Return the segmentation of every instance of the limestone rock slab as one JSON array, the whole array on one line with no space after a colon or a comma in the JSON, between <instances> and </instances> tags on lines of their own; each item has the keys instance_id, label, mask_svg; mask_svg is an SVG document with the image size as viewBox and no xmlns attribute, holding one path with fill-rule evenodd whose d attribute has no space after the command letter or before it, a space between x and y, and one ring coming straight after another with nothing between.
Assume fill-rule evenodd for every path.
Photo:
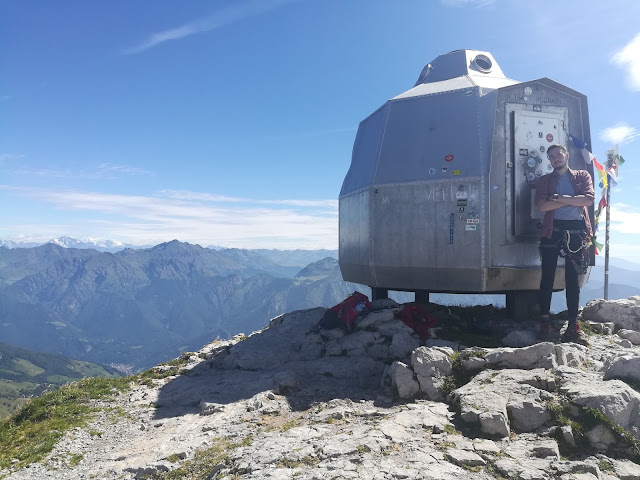
<instances>
[{"instance_id":1,"label":"limestone rock slab","mask_svg":"<svg viewBox=\"0 0 640 480\"><path fill-rule=\"evenodd\" d=\"M553 342L544 342L527 347L519 348L495 348L485 355L486 362L493 367L499 368L522 369L547 368L548 369L556 366L555 350Z\"/></svg>"},{"instance_id":2,"label":"limestone rock slab","mask_svg":"<svg viewBox=\"0 0 640 480\"><path fill-rule=\"evenodd\" d=\"M617 333L619 336L630 341L633 345L640 345L640 332L632 330L624 329L620 329Z\"/></svg>"},{"instance_id":3,"label":"limestone rock slab","mask_svg":"<svg viewBox=\"0 0 640 480\"><path fill-rule=\"evenodd\" d=\"M640 381L640 355L629 354L616 357L609 363L605 366L604 373L604 380L615 379L630 379L636 381Z\"/></svg>"},{"instance_id":4,"label":"limestone rock slab","mask_svg":"<svg viewBox=\"0 0 640 480\"><path fill-rule=\"evenodd\" d=\"M473 467L486 465L486 461L476 453L470 451L457 449L447 449L445 456L446 459L457 465Z\"/></svg>"},{"instance_id":5,"label":"limestone rock slab","mask_svg":"<svg viewBox=\"0 0 640 480\"><path fill-rule=\"evenodd\" d=\"M632 296L627 300L606 300L600 299L589 301L582 311L582 315L585 320L603 323L609 322L613 322L621 329L640 331L640 305Z\"/></svg>"},{"instance_id":6,"label":"limestone rock slab","mask_svg":"<svg viewBox=\"0 0 640 480\"><path fill-rule=\"evenodd\" d=\"M417 380L414 379L414 372L409 366L399 361L395 361L389 368L389 374L393 387L395 387L400 398L412 398L417 395L420 390L420 386Z\"/></svg>"}]
</instances>

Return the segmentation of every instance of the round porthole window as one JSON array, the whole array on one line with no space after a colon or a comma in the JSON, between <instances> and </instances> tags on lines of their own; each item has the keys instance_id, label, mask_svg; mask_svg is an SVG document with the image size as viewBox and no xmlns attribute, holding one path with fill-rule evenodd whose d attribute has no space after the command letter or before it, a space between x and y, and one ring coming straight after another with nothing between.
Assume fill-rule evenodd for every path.
<instances>
[{"instance_id":1,"label":"round porthole window","mask_svg":"<svg viewBox=\"0 0 640 480\"><path fill-rule=\"evenodd\" d=\"M484 55L478 55L474 58L473 63L480 71L485 72L487 73L491 71L492 66L492 62L488 56Z\"/></svg>"}]
</instances>

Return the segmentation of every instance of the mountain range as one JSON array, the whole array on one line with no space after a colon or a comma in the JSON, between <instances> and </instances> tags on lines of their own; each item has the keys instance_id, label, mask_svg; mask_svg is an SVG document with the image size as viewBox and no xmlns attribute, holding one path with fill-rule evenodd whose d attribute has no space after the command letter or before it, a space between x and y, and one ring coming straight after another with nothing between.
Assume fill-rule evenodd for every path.
<instances>
[{"instance_id":1,"label":"mountain range","mask_svg":"<svg viewBox=\"0 0 640 480\"><path fill-rule=\"evenodd\" d=\"M148 248L152 245L142 246L128 244L115 240L105 240L93 239L79 240L75 238L67 236L57 237L46 242L24 241L0 240L0 247L15 248L31 248L43 245L47 243L55 244L64 248L70 248L93 249L104 252L116 252L128 248Z\"/></svg>"},{"instance_id":2,"label":"mountain range","mask_svg":"<svg viewBox=\"0 0 640 480\"><path fill-rule=\"evenodd\" d=\"M145 249L125 249L115 253L101 252L91 249L64 248L53 243L31 248L0 248L0 339L13 345L105 364L129 365L135 370L153 365L186 350L195 350L213 338L227 338L239 332L250 332L265 326L269 319L287 311L335 304L354 291L365 287L342 282L336 258L328 257L305 269L293 264L281 265L254 251L234 249L215 250L176 241ZM315 257L326 253L320 250Z\"/></svg>"},{"instance_id":3,"label":"mountain range","mask_svg":"<svg viewBox=\"0 0 640 480\"><path fill-rule=\"evenodd\" d=\"M225 339L241 332L249 333L263 327L272 317L294 310L335 305L355 290L370 295L368 287L342 281L335 250L257 250L210 248L174 241L147 248L125 248L114 253L70 246L82 244L69 237L62 238L31 248L0 246L0 339L13 345L99 363L115 365L126 372L145 368L175 356L182 351L195 350L215 338ZM622 268L614 261L610 267L609 299L640 295L640 271ZM443 304L471 305L486 303L503 306L505 297L498 295L434 295L431 301ZM603 297L603 266L592 267L589 281L582 290L581 306L590 300ZM565 310L564 292L554 294L551 311ZM414 295L402 292L392 292L398 302L412 301Z\"/></svg>"}]
</instances>

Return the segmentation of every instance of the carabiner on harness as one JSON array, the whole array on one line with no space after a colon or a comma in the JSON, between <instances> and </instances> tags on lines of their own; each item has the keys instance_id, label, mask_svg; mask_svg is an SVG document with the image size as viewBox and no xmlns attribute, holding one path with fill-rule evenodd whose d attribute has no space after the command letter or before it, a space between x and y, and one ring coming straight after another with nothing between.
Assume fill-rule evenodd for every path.
<instances>
[{"instance_id":1,"label":"carabiner on harness","mask_svg":"<svg viewBox=\"0 0 640 480\"><path fill-rule=\"evenodd\" d=\"M570 249L571 233L567 230L563 230L562 238L558 243L560 256L566 259L568 258L576 270L577 274L586 274L589 265L588 252L589 239L588 235L580 236L581 240L579 247L575 250Z\"/></svg>"}]
</instances>

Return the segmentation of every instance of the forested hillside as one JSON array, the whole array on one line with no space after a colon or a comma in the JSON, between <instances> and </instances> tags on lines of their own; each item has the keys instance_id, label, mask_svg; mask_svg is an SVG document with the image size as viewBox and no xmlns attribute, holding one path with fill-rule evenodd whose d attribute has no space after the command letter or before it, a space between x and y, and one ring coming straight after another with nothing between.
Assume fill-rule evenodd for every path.
<instances>
[{"instance_id":1,"label":"forested hillside","mask_svg":"<svg viewBox=\"0 0 640 480\"><path fill-rule=\"evenodd\" d=\"M26 399L33 396L39 396L42 392L56 388L61 385L85 377L116 377L120 375L112 368L89 362L74 360L62 356L37 352L22 348L16 347L0 342L0 418L4 417L13 411Z\"/></svg>"}]
</instances>

